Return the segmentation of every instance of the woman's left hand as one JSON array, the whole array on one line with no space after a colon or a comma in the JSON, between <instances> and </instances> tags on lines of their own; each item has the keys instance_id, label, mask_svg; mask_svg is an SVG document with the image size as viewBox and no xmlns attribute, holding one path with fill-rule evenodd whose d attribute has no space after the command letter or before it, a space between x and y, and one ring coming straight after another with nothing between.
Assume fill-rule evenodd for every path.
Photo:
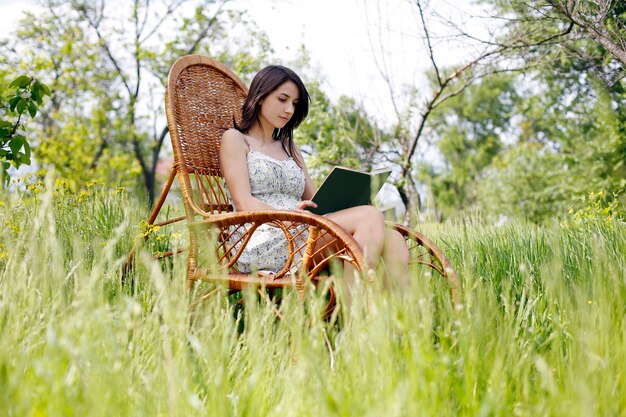
<instances>
[{"instance_id":1,"label":"woman's left hand","mask_svg":"<svg viewBox=\"0 0 626 417\"><path fill-rule=\"evenodd\" d=\"M297 206L295 211L302 212L304 212L307 207L316 208L317 206L317 204L310 200L302 200Z\"/></svg>"}]
</instances>

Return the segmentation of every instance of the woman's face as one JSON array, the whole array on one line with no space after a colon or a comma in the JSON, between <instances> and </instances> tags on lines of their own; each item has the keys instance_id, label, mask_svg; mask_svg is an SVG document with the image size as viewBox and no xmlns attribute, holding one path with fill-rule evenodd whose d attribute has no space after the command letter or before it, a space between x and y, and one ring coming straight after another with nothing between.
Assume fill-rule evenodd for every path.
<instances>
[{"instance_id":1,"label":"woman's face","mask_svg":"<svg viewBox=\"0 0 626 417\"><path fill-rule=\"evenodd\" d=\"M292 117L299 99L299 90L294 82L288 80L279 86L265 97L260 103L261 107L259 115L261 121L263 125L269 124L272 128L283 128Z\"/></svg>"}]
</instances>

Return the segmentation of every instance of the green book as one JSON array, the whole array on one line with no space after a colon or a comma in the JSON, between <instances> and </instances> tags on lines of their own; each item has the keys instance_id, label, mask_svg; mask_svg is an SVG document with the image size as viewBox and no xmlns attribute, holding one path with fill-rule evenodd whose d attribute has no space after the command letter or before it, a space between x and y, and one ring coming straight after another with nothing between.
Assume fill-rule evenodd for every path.
<instances>
[{"instance_id":1,"label":"green book","mask_svg":"<svg viewBox=\"0 0 626 417\"><path fill-rule=\"evenodd\" d=\"M310 208L306 209L313 213L322 215L359 205L369 205L378 193L391 173L392 169L380 169L369 173L343 167L336 166L324 181L311 200L317 204L317 208Z\"/></svg>"}]
</instances>

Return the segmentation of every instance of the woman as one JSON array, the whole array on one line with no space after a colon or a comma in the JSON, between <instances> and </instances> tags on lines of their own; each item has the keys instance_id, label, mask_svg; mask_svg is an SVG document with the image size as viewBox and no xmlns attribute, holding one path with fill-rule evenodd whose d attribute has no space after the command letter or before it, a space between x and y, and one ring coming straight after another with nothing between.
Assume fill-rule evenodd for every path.
<instances>
[{"instance_id":1,"label":"woman","mask_svg":"<svg viewBox=\"0 0 626 417\"><path fill-rule=\"evenodd\" d=\"M285 67L276 65L264 68L253 78L248 96L243 106L241 124L224 133L220 151L222 172L234 207L236 211L277 209L301 211L317 205L310 200L317 190L308 173L301 153L293 140L293 131L308 115L309 95L303 83L296 73ZM400 272L399 281L406 285L408 278L406 273L409 255L404 239L397 231L385 229L383 216L378 209L372 206L358 206L325 215L352 234L361 247L370 266L375 267L383 259L387 267ZM259 270L277 271L282 268L286 259L285 237L281 230L270 225L263 225L256 231L239 260L239 266L242 271ZM354 274L346 273L344 278L351 282L354 278Z\"/></svg>"}]
</instances>

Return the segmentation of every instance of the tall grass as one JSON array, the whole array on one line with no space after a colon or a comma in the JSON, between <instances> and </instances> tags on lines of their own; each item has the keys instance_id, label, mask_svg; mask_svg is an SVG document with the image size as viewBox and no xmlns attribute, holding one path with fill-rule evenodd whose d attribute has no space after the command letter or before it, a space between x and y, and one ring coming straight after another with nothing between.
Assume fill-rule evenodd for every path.
<instances>
[{"instance_id":1,"label":"tall grass","mask_svg":"<svg viewBox=\"0 0 626 417\"><path fill-rule=\"evenodd\" d=\"M147 210L127 194L93 186L81 195L50 184L33 197L18 192L0 197L0 244L0 416L97 415L167 416L212 415L243 416L445 416L449 415L486 416L586 416L626 414L625 366L626 362L626 229L624 225L587 222L573 227L539 227L516 222L499 227L477 221L429 228L456 267L464 284L464 309L452 312L445 288L435 276L414 271L414 283L404 294L387 294L374 285L359 289L348 321L337 327L320 320L321 298L310 295L302 305L293 294L287 294L280 307L284 320L277 320L272 307L250 295L242 313L246 331L240 332L235 309L224 297L215 297L192 309L184 288L185 256L164 267L145 252L139 254L134 286L121 287L118 272L134 239L143 232L137 227Z\"/></svg>"}]
</instances>

